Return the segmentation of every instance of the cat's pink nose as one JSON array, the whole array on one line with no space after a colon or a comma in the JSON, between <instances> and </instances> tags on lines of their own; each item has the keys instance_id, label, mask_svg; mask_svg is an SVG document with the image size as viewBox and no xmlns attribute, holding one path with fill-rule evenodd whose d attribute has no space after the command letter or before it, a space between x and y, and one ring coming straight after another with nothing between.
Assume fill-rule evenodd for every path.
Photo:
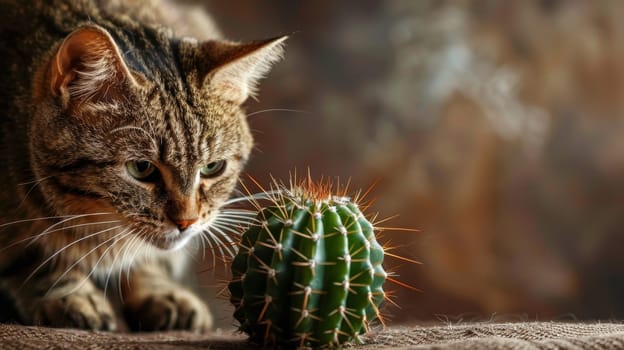
<instances>
[{"instance_id":1,"label":"cat's pink nose","mask_svg":"<svg viewBox=\"0 0 624 350\"><path fill-rule=\"evenodd\" d=\"M174 220L174 222L178 227L181 230L183 230L190 226L196 222L197 222L198 218L192 218L194 219L184 220Z\"/></svg>"}]
</instances>

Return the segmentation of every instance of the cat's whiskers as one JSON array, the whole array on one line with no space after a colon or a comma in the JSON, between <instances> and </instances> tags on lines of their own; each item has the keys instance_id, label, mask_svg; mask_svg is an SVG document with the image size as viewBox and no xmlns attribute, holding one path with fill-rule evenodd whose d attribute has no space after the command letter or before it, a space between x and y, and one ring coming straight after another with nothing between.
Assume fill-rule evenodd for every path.
<instances>
[{"instance_id":1,"label":"cat's whiskers","mask_svg":"<svg viewBox=\"0 0 624 350\"><path fill-rule=\"evenodd\" d=\"M127 261L126 257L128 253L135 244L137 240L141 239L140 236L144 229L140 229L139 231L135 231L133 236L128 241L124 242L120 250L122 252L120 261L118 265L119 267L119 271L117 275L117 283L118 295L123 304L122 280L122 276L124 273L124 267L128 268L127 269L126 276L129 275L130 265ZM126 282L129 283L129 281L128 276Z\"/></svg>"},{"instance_id":2,"label":"cat's whiskers","mask_svg":"<svg viewBox=\"0 0 624 350\"><path fill-rule=\"evenodd\" d=\"M237 251L237 245L236 241L232 239L232 237L224 232L224 228L226 231L235 232L238 236L238 232L222 226L220 225L214 225L215 228L227 242L227 244L225 244L226 248L231 252L230 257L233 257L232 258L236 255Z\"/></svg>"},{"instance_id":3,"label":"cat's whiskers","mask_svg":"<svg viewBox=\"0 0 624 350\"><path fill-rule=\"evenodd\" d=\"M229 211L221 211L218 216L228 217L232 217L247 218L251 219L255 217L257 213L256 211L244 210L235 210L237 211L231 210L227 210Z\"/></svg>"},{"instance_id":4,"label":"cat's whiskers","mask_svg":"<svg viewBox=\"0 0 624 350\"><path fill-rule=\"evenodd\" d=\"M203 234L200 233L199 235L202 247L201 246L202 254L202 260L205 260L206 256L206 240Z\"/></svg>"},{"instance_id":5,"label":"cat's whiskers","mask_svg":"<svg viewBox=\"0 0 624 350\"><path fill-rule=\"evenodd\" d=\"M128 267L128 272L130 268L130 264L126 264L126 256L131 247L133 247L136 240L141 239L139 236L143 229L142 229L135 233L135 234L131 239L123 244L121 249L123 252L119 266L118 281L117 280L118 294L120 299L123 303L122 282L122 278L124 266ZM129 282L128 276L127 278L126 282ZM130 275L127 271L126 276Z\"/></svg>"},{"instance_id":6,"label":"cat's whiskers","mask_svg":"<svg viewBox=\"0 0 624 350\"><path fill-rule=\"evenodd\" d=\"M232 225L239 224L247 225L252 223L257 222L256 215L254 211L247 210L241 209L221 209L211 222L204 223L202 229L207 229L215 222L220 222L224 224Z\"/></svg>"},{"instance_id":7,"label":"cat's whiskers","mask_svg":"<svg viewBox=\"0 0 624 350\"><path fill-rule=\"evenodd\" d=\"M237 242L233 240L230 235L225 232L228 232L236 236L240 236L240 232L233 228L216 223L215 222L214 229L220 233L223 238L227 241L226 247L229 253L231 258L232 258L236 255L238 248Z\"/></svg>"},{"instance_id":8,"label":"cat's whiskers","mask_svg":"<svg viewBox=\"0 0 624 350\"><path fill-rule=\"evenodd\" d=\"M249 117L260 114L270 112L284 112L297 113L310 115L313 114L311 111L292 109L274 108L270 108L272 109L266 109L252 112L246 115Z\"/></svg>"},{"instance_id":9,"label":"cat's whiskers","mask_svg":"<svg viewBox=\"0 0 624 350\"><path fill-rule=\"evenodd\" d=\"M256 217L256 213L229 213L221 212L223 213L219 213L218 217L224 218L228 218L237 219L248 221L258 221Z\"/></svg>"},{"instance_id":10,"label":"cat's whiskers","mask_svg":"<svg viewBox=\"0 0 624 350\"><path fill-rule=\"evenodd\" d=\"M213 259L213 266L216 266L216 251L220 253L222 258L234 257L236 253L236 243L228 233L230 233L236 236L240 235L239 227L247 226L257 221L255 211L244 209L222 209L212 222L205 225L200 232L202 243L207 243ZM204 255L206 249L204 244Z\"/></svg>"},{"instance_id":11,"label":"cat's whiskers","mask_svg":"<svg viewBox=\"0 0 624 350\"><path fill-rule=\"evenodd\" d=\"M97 261L91 268L89 274L77 285L66 294L67 295L71 294L80 289L85 282L89 279L101 261L106 255L111 248L121 239L125 236L129 229L125 229L120 231L120 232L100 243L83 255L72 264L57 278L55 282L51 285L46 293L46 297L63 278L75 267L94 252L112 240L115 240L110 246L106 248Z\"/></svg>"},{"instance_id":12,"label":"cat's whiskers","mask_svg":"<svg viewBox=\"0 0 624 350\"><path fill-rule=\"evenodd\" d=\"M211 252L211 253L213 260L213 267L216 266L216 257L214 253L214 247L211 241L208 236L210 233L204 230L203 229L200 233L200 235L201 239L207 243ZM205 255L205 251L204 249L204 253Z\"/></svg>"},{"instance_id":13,"label":"cat's whiskers","mask_svg":"<svg viewBox=\"0 0 624 350\"><path fill-rule=\"evenodd\" d=\"M240 226L233 227L228 224L218 222L215 222L214 221L213 226L218 227L226 231L231 233L236 236L240 236L241 234Z\"/></svg>"},{"instance_id":14,"label":"cat's whiskers","mask_svg":"<svg viewBox=\"0 0 624 350\"><path fill-rule=\"evenodd\" d=\"M258 222L258 219L256 218L257 212L255 211L243 209L226 209L220 211L216 216L216 220L230 220L236 223L251 224L249 223Z\"/></svg>"},{"instance_id":15,"label":"cat's whiskers","mask_svg":"<svg viewBox=\"0 0 624 350\"><path fill-rule=\"evenodd\" d=\"M25 202L32 191L42 182L53 177L52 175L44 177L43 178L27 182L25 182L18 184L18 186L29 185L27 184L32 184L32 185L28 190L24 196L24 197L18 206L18 208L22 206Z\"/></svg>"},{"instance_id":16,"label":"cat's whiskers","mask_svg":"<svg viewBox=\"0 0 624 350\"><path fill-rule=\"evenodd\" d=\"M95 213L91 214L68 215L60 216L55 216L21 220L16 221L9 223L3 225L5 226L11 224L31 222L42 220L49 220L53 219L64 218L63 222L67 222L76 219L83 218L87 216L112 214L110 213ZM10 244L3 246L0 252L4 251L7 249L28 241L32 241L27 244L30 245L33 241L38 239L45 235L55 232L61 231L64 229L69 229L73 226L64 227L63 229L48 231L52 226L57 226L58 222L47 227L44 231L34 235L15 241ZM103 223L105 222L93 222L89 224L96 224Z\"/></svg>"},{"instance_id":17,"label":"cat's whiskers","mask_svg":"<svg viewBox=\"0 0 624 350\"><path fill-rule=\"evenodd\" d=\"M241 208L228 208L226 209L222 209L221 208L220 213L227 214L249 215L255 216L257 212L256 210L245 209Z\"/></svg>"},{"instance_id":18,"label":"cat's whiskers","mask_svg":"<svg viewBox=\"0 0 624 350\"><path fill-rule=\"evenodd\" d=\"M224 224L228 224L234 226L247 226L255 223L258 224L259 222L258 220L254 218L234 219L226 217L221 217L215 220Z\"/></svg>"},{"instance_id":19,"label":"cat's whiskers","mask_svg":"<svg viewBox=\"0 0 624 350\"><path fill-rule=\"evenodd\" d=\"M133 233L133 229L126 229L124 232L123 236L119 237L104 251L100 257L96 262L91 269L89 273L84 279L79 286L76 287L72 292L79 289L93 274L96 270L98 266L103 259L110 250L116 246L118 242L122 241L124 238ZM112 265L109 269L109 274L111 270L112 272ZM119 233L118 235L115 236L119 236Z\"/></svg>"},{"instance_id":20,"label":"cat's whiskers","mask_svg":"<svg viewBox=\"0 0 624 350\"><path fill-rule=\"evenodd\" d=\"M65 226L60 227L53 230L48 231L48 229L41 233L35 236L27 245L28 246L32 244L39 239L45 235L51 234L51 233L79 228L96 225L106 224L117 223L121 222L121 220L107 220L109 221L90 222Z\"/></svg>"},{"instance_id":21,"label":"cat's whiskers","mask_svg":"<svg viewBox=\"0 0 624 350\"><path fill-rule=\"evenodd\" d=\"M11 222L0 224L0 228L3 228L11 225L23 223L27 223L35 221L44 220L61 219L79 217L83 216L96 215L113 214L111 213L92 213L88 214L79 214L69 215L51 216L35 218L25 219L16 220Z\"/></svg>"},{"instance_id":22,"label":"cat's whiskers","mask_svg":"<svg viewBox=\"0 0 624 350\"><path fill-rule=\"evenodd\" d=\"M112 273L116 267L117 260L124 248L125 244L127 244L128 240L127 239L115 253L112 260L111 264L109 264L109 270L106 278L104 282L104 295L107 296L107 291L110 280ZM134 233L136 229L131 229L125 237Z\"/></svg>"},{"instance_id":23,"label":"cat's whiskers","mask_svg":"<svg viewBox=\"0 0 624 350\"><path fill-rule=\"evenodd\" d=\"M150 239L150 245L147 251L146 257L149 259L150 257L153 258L157 258L159 254L159 251L152 245L151 245L157 236L156 234L153 234L153 237L151 241Z\"/></svg>"},{"instance_id":24,"label":"cat's whiskers","mask_svg":"<svg viewBox=\"0 0 624 350\"><path fill-rule=\"evenodd\" d=\"M45 179L52 177L53 176L48 176L41 179L37 179L29 181L22 182L17 184L17 186L23 186L33 184L35 184Z\"/></svg>"},{"instance_id":25,"label":"cat's whiskers","mask_svg":"<svg viewBox=\"0 0 624 350\"><path fill-rule=\"evenodd\" d=\"M135 264L135 259L137 258L137 254L141 251L144 251L144 249L139 249L144 243L144 238L142 237L145 233L147 229L143 227L136 235L137 238L136 243L138 248L133 248L134 254L130 256L130 260L128 261L126 273L126 281L129 285L130 268ZM153 240L154 234L153 232L149 232L147 246L150 246Z\"/></svg>"},{"instance_id":26,"label":"cat's whiskers","mask_svg":"<svg viewBox=\"0 0 624 350\"><path fill-rule=\"evenodd\" d=\"M218 249L220 253L220 260L223 262L227 255L224 249L226 245L219 239L217 235L215 235L213 231L212 233L211 231L210 236L213 241L215 245Z\"/></svg>"},{"instance_id":27,"label":"cat's whiskers","mask_svg":"<svg viewBox=\"0 0 624 350\"><path fill-rule=\"evenodd\" d=\"M80 214L73 216L67 218L57 222L49 226L44 230L40 233L35 236L33 240L29 244L37 240L41 237L47 234L52 229L69 221L86 217L95 216L102 214L100 213L91 213L87 214ZM113 214L111 213L104 213L107 214Z\"/></svg>"},{"instance_id":28,"label":"cat's whiskers","mask_svg":"<svg viewBox=\"0 0 624 350\"><path fill-rule=\"evenodd\" d=\"M223 257L234 257L236 253L236 243L232 240L232 236L240 236L243 228L250 225L259 223L260 221L257 217L257 210L239 209L227 208L229 209L221 209L219 213L212 222L204 227L201 233L202 240L205 239L209 246L213 256L213 265L216 264L215 251L217 248ZM262 192L231 198L224 202L224 206L242 202L248 202L258 207L257 200L266 200L275 201L275 196L281 195L281 190L271 189ZM237 190L238 194L242 192ZM261 113L262 111L256 112Z\"/></svg>"},{"instance_id":29,"label":"cat's whiskers","mask_svg":"<svg viewBox=\"0 0 624 350\"><path fill-rule=\"evenodd\" d=\"M123 227L123 225L119 225L101 230L96 232L79 238L65 245L61 248L51 255L35 268L26 278L22 283L19 288L20 290L43 266L44 266L61 253L70 247L84 240L107 232Z\"/></svg>"},{"instance_id":30,"label":"cat's whiskers","mask_svg":"<svg viewBox=\"0 0 624 350\"><path fill-rule=\"evenodd\" d=\"M209 226L209 229L211 234L214 239L220 243L218 247L222 247L229 253L228 257L233 257L236 253L234 249L235 244L233 240L222 230L216 225ZM223 250L221 250L223 258L227 256L223 254ZM228 243L224 242L227 241Z\"/></svg>"},{"instance_id":31,"label":"cat's whiskers","mask_svg":"<svg viewBox=\"0 0 624 350\"><path fill-rule=\"evenodd\" d=\"M239 212L226 212L220 213L219 217L220 216L225 217L230 217L239 218L247 220L251 220L255 219L257 215L257 211L250 212L252 211L241 211Z\"/></svg>"},{"instance_id":32,"label":"cat's whiskers","mask_svg":"<svg viewBox=\"0 0 624 350\"><path fill-rule=\"evenodd\" d=\"M126 270L125 275L128 276L132 267L132 256L133 252L136 253L136 248L142 239L140 236L144 231L144 229L140 229L130 241L126 247L124 253L122 257L120 273L123 274L124 267ZM126 279L127 283L129 283L129 279Z\"/></svg>"},{"instance_id":33,"label":"cat's whiskers","mask_svg":"<svg viewBox=\"0 0 624 350\"><path fill-rule=\"evenodd\" d=\"M211 253L213 257L213 266L216 266L216 252L215 247L220 253L222 258L226 255L222 247L222 245L217 242L215 235L208 229L203 231L202 232L205 236L212 244L210 244L211 248Z\"/></svg>"},{"instance_id":34,"label":"cat's whiskers","mask_svg":"<svg viewBox=\"0 0 624 350\"><path fill-rule=\"evenodd\" d=\"M268 190L270 191L261 192L253 194L237 197L231 198L227 200L224 202L224 206L226 206L234 203L243 202L241 201L252 202L253 200L264 199L271 199L271 195L276 195L280 193L280 191L276 190Z\"/></svg>"},{"instance_id":35,"label":"cat's whiskers","mask_svg":"<svg viewBox=\"0 0 624 350\"><path fill-rule=\"evenodd\" d=\"M232 190L231 197L234 194L236 194L240 196L245 195L246 193L240 189L238 188L236 188ZM231 198L235 198L237 197L233 197Z\"/></svg>"}]
</instances>

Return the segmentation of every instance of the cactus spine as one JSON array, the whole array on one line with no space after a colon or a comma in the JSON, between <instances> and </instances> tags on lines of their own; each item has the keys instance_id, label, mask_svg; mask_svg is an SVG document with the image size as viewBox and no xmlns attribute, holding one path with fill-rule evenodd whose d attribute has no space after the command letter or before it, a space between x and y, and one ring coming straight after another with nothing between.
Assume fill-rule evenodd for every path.
<instances>
[{"instance_id":1,"label":"cactus spine","mask_svg":"<svg viewBox=\"0 0 624 350\"><path fill-rule=\"evenodd\" d=\"M236 307L234 316L240 323L240 329L250 335L252 341L269 346L279 345L296 347L333 348L354 340L359 341L359 335L367 332L369 323L379 317L379 307L385 296L382 286L387 276L382 266L384 251L376 240L373 226L361 212L356 202L344 196L331 196L331 187L328 183L315 185L309 178L300 184L289 189L281 187L269 196L273 206L258 209L257 223L251 226L242 236L239 252L232 262L233 281L228 286L231 293L231 301Z\"/></svg>"}]
</instances>

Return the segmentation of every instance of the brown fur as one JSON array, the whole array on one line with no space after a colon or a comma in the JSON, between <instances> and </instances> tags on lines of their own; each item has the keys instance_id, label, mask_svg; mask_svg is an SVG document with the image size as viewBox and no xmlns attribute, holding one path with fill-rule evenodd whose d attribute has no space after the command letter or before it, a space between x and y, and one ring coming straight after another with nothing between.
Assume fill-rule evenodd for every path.
<instances>
[{"instance_id":1,"label":"brown fur","mask_svg":"<svg viewBox=\"0 0 624 350\"><path fill-rule=\"evenodd\" d=\"M4 38L0 49L1 145L3 189L0 194L0 284L14 301L22 323L115 330L115 314L101 288L113 281L128 281L119 285L130 325L136 329L207 329L212 323L207 307L195 295L173 281L171 251L182 247L187 239L195 239L218 219L221 208L232 190L252 147L252 139L241 104L254 92L256 82L280 56L283 38L241 44L219 40L207 41L175 37L169 29L155 25L158 21L173 24L156 1L142 2L48 0L19 2L0 1L0 32ZM158 168L155 176L144 182L133 178L125 167L130 160L150 161ZM223 160L227 163L223 173L213 177L199 177L200 167ZM199 221L185 230L175 222L192 222L196 217ZM205 38L216 37L218 33L206 33ZM205 17L205 28L213 27ZM225 238L213 242L227 244Z\"/></svg>"}]
</instances>

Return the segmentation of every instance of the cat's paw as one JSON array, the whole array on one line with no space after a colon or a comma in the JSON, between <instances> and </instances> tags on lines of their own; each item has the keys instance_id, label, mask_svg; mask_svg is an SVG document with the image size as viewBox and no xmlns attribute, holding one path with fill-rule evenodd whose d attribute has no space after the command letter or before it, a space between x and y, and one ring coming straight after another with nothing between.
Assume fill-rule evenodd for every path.
<instances>
[{"instance_id":1,"label":"cat's paw","mask_svg":"<svg viewBox=\"0 0 624 350\"><path fill-rule=\"evenodd\" d=\"M33 324L38 325L56 327L63 327L97 330L113 331L117 329L115 314L109 302L102 293L96 292L89 293L71 294L63 297L41 299L34 305Z\"/></svg>"},{"instance_id":2,"label":"cat's paw","mask_svg":"<svg viewBox=\"0 0 624 350\"><path fill-rule=\"evenodd\" d=\"M194 294L187 290L181 288L158 292L155 291L133 300L127 300L125 310L126 319L129 325L133 330L140 331L173 330L188 330L196 332L204 332L208 330L212 327L212 317L206 305Z\"/></svg>"}]
</instances>

